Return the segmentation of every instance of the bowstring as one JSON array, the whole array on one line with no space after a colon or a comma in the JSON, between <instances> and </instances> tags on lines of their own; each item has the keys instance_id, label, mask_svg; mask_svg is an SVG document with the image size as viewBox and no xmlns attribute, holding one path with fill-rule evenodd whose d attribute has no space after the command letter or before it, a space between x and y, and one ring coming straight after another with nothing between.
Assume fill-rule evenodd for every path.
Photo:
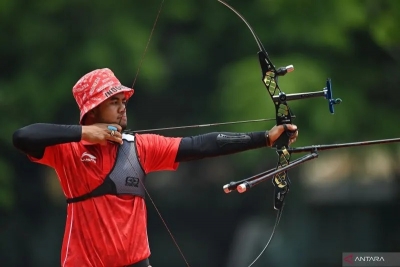
<instances>
[{"instance_id":1,"label":"bowstring","mask_svg":"<svg viewBox=\"0 0 400 267\"><path fill-rule=\"evenodd\" d=\"M191 267L190 266L175 238L164 219L147 189L143 182L139 179L146 193L155 209L157 213L164 225L166 229L173 241L179 252L181 256L185 262L187 267ZM150 35L140 61L139 66L137 71L132 85L132 89L133 89L140 71L142 65L149 46L152 37L160 15L163 5L165 0L162 0L158 10L158 12L152 28L150 34ZM133 164L131 162L126 152L121 148L133 170L134 170ZM126 110L127 106L125 106ZM121 118L120 123L122 119L123 118Z\"/></svg>"},{"instance_id":2,"label":"bowstring","mask_svg":"<svg viewBox=\"0 0 400 267\"><path fill-rule=\"evenodd\" d=\"M139 179L139 180L145 191L150 200L154 207L157 213L162 221L168 232L178 250L185 262L187 267L191 267L190 266L181 249L171 231L167 225L167 224L156 205L150 194L141 179ZM128 155L121 146L119 149L123 151L124 154L127 159L133 170L135 170L133 165L131 161L129 159Z\"/></svg>"},{"instance_id":3,"label":"bowstring","mask_svg":"<svg viewBox=\"0 0 400 267\"><path fill-rule=\"evenodd\" d=\"M135 84L140 71L142 65L148 48L153 35L153 33L155 29L157 23L163 6L165 0L162 0L162 1L158 10L158 12L152 28L150 34L149 38L146 45L145 49L142 55L141 59L139 63L139 66L137 71L132 85L132 90Z\"/></svg>"}]
</instances>

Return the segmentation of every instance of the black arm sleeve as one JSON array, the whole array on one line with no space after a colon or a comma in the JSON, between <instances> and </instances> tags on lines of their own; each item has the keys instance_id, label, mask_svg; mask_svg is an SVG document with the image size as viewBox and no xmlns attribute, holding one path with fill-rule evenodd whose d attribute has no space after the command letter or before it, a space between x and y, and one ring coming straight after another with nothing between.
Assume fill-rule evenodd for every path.
<instances>
[{"instance_id":1,"label":"black arm sleeve","mask_svg":"<svg viewBox=\"0 0 400 267\"><path fill-rule=\"evenodd\" d=\"M218 132L189 137L185 137L181 140L176 158L176 162L180 162L200 159L208 157L213 157L230 154L257 148L266 147L267 145L266 136L267 132L263 131L264 132L238 133L234 133Z\"/></svg>"},{"instance_id":2,"label":"black arm sleeve","mask_svg":"<svg viewBox=\"0 0 400 267\"><path fill-rule=\"evenodd\" d=\"M62 125L39 123L37 123L21 128L14 132L13 137L13 145L18 149L25 153L38 159L42 158L46 147L58 144L73 142L78 142L81 140L82 130L82 125Z\"/></svg>"}]
</instances>

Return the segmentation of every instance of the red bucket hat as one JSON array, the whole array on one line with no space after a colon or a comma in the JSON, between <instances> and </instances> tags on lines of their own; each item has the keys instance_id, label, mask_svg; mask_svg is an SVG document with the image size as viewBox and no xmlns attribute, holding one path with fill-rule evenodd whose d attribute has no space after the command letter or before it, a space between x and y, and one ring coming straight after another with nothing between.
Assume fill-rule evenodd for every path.
<instances>
[{"instance_id":1,"label":"red bucket hat","mask_svg":"<svg viewBox=\"0 0 400 267\"><path fill-rule=\"evenodd\" d=\"M75 99L77 103L80 110L80 118L79 123L82 124L82 119L85 114L97 106L110 97L116 94L123 92L125 93L126 99L128 99L133 95L134 91L133 89L122 85L111 70L107 68L97 69L86 74L82 77L79 80L74 86L72 90Z\"/></svg>"}]
</instances>

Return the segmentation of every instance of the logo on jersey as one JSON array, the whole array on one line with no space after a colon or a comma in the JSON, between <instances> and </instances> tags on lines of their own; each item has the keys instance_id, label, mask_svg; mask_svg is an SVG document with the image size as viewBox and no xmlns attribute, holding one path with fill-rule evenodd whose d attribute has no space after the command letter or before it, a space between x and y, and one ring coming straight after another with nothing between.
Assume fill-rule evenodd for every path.
<instances>
[{"instance_id":1,"label":"logo on jersey","mask_svg":"<svg viewBox=\"0 0 400 267\"><path fill-rule=\"evenodd\" d=\"M97 159L96 157L86 152L84 152L81 156L81 161L86 162L92 162L96 163L96 159Z\"/></svg>"},{"instance_id":2,"label":"logo on jersey","mask_svg":"<svg viewBox=\"0 0 400 267\"><path fill-rule=\"evenodd\" d=\"M125 184L125 186L136 187L140 186L139 185L139 178L133 177L126 177Z\"/></svg>"}]
</instances>

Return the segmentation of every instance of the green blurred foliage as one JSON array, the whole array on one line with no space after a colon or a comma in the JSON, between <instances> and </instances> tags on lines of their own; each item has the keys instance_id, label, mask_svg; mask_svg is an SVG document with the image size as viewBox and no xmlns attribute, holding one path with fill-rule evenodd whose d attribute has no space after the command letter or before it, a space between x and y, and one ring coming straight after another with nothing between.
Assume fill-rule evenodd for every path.
<instances>
[{"instance_id":1,"label":"green blurred foliage","mask_svg":"<svg viewBox=\"0 0 400 267\"><path fill-rule=\"evenodd\" d=\"M130 127L134 129L153 128L192 124L274 117L274 108L262 82L255 41L246 26L235 14L215 0L165 0L150 42L144 53L161 1L64 1L56 0L44 2L1 0L0 5L1 56L0 69L0 103L2 132L0 139L2 150L0 154L0 207L11 215L17 208L17 196L22 188L18 181L25 175L38 175L38 170L20 165L30 163L12 148L11 135L17 128L36 122L77 123L79 113L71 93L73 84L84 74L96 68L110 67L124 85L131 86L140 65L135 87L135 95L129 105ZM299 126L301 137L296 144L301 145L387 138L397 136L396 122L398 117L400 41L400 0L327 0L323 1L301 0L278 1L272 0L259 0L247 1L231 0L231 4L248 20L268 51L272 61L277 67L293 64L295 71L279 79L281 89L287 93L322 90L327 78L332 78L334 95L343 99L343 103L336 107L336 115L329 114L327 102L321 98L290 103L296 116L295 123ZM264 166L265 150L248 153L232 158L238 173L253 173L255 164L259 169ZM247 131L270 129L273 123L228 126L222 130ZM166 135L187 135L222 129L218 128L166 133ZM39 180L32 191L39 192L42 185ZM238 198L231 203L241 202Z\"/></svg>"}]
</instances>

